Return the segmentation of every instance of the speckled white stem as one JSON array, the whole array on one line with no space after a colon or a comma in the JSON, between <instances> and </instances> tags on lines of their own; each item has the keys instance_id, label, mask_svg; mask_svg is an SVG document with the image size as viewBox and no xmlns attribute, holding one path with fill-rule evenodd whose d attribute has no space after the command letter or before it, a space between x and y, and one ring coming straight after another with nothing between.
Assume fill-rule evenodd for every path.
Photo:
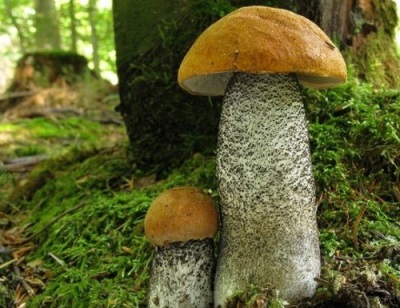
<instances>
[{"instance_id":1,"label":"speckled white stem","mask_svg":"<svg viewBox=\"0 0 400 308\"><path fill-rule=\"evenodd\" d=\"M217 267L214 298L216 306L224 304L229 296L252 285L263 287L273 286L279 290L281 296L291 303L314 294L316 286L315 278L320 274L320 261L318 232L316 218L315 188L310 158L309 142L303 105L296 76L287 74L253 75L240 73L234 75L226 91L221 118L217 159L217 172L221 202L222 225L220 251Z\"/></svg>"},{"instance_id":2,"label":"speckled white stem","mask_svg":"<svg viewBox=\"0 0 400 308\"><path fill-rule=\"evenodd\" d=\"M148 307L167 308L208 308L213 306L213 294L212 290L215 262L213 243L213 239L205 239L203 240L195 240L184 243L173 243L167 247L158 247L153 260L148 298Z\"/></svg>"}]
</instances>

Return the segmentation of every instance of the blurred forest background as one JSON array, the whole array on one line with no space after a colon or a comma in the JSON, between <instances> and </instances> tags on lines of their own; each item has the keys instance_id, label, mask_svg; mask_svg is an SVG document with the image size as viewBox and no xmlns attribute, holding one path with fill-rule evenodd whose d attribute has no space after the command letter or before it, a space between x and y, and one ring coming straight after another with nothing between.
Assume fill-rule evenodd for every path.
<instances>
[{"instance_id":1,"label":"blurred forest background","mask_svg":"<svg viewBox=\"0 0 400 308\"><path fill-rule=\"evenodd\" d=\"M111 6L111 1L107 0L16 0L5 0L0 2L1 21L0 26L0 65L1 69L0 80L0 93L4 91L11 81L17 60L26 52L50 50L61 50L73 52L83 55L88 59L90 68L115 84L117 82L115 71L115 54Z\"/></svg>"},{"instance_id":2,"label":"blurred forest background","mask_svg":"<svg viewBox=\"0 0 400 308\"><path fill-rule=\"evenodd\" d=\"M221 101L219 97L196 97L186 93L177 86L176 76L181 60L198 35L209 25L238 7L259 4L288 9L311 19L323 29L340 49L348 65L348 82L338 88L321 91L302 89L309 128L313 170L317 186L318 214L323 268L316 295L295 307L400 307L400 64L397 40L399 13L393 0L135 0L5 0L0 3L0 307L146 307L146 297L153 250L143 235L143 220L150 202L160 193L174 186L195 186L210 194L218 207L219 200L215 172L216 143ZM285 307L284 303L271 291L249 287L232 300L232 307Z\"/></svg>"}]
</instances>

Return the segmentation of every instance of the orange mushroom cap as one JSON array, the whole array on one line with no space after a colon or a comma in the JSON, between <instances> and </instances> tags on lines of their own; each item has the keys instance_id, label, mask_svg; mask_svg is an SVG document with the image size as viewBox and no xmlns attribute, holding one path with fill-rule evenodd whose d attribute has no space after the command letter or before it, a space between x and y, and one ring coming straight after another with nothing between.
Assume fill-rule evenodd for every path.
<instances>
[{"instance_id":1,"label":"orange mushroom cap","mask_svg":"<svg viewBox=\"0 0 400 308\"><path fill-rule=\"evenodd\" d=\"M193 94L204 95L224 95L225 89L234 72L240 72L257 74L266 73L297 73L299 82L305 86L316 88L325 88L332 87L345 82L347 77L346 64L340 52L325 33L315 24L306 18L287 10L258 6L250 6L241 8L225 16L205 30L198 38L188 52L183 60L178 73L178 82L182 88Z\"/></svg>"},{"instance_id":2,"label":"orange mushroom cap","mask_svg":"<svg viewBox=\"0 0 400 308\"><path fill-rule=\"evenodd\" d=\"M146 215L144 223L145 234L147 238L153 245L162 246L175 242L186 242L190 240L196 240L215 237L218 227L218 214L210 196L204 193L200 190L192 187L177 187L169 190L158 196L152 203Z\"/></svg>"}]
</instances>

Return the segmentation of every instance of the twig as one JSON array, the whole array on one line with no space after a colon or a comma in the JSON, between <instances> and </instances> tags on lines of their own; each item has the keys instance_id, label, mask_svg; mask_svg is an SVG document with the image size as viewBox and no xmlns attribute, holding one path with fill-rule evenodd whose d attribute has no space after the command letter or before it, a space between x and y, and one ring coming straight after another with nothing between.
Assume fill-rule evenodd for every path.
<instances>
[{"instance_id":1,"label":"twig","mask_svg":"<svg viewBox=\"0 0 400 308\"><path fill-rule=\"evenodd\" d=\"M111 118L106 118L98 119L97 121L102 124L113 124L119 126L124 125L124 121L120 119L114 118L113 118L109 117Z\"/></svg>"},{"instance_id":2,"label":"twig","mask_svg":"<svg viewBox=\"0 0 400 308\"><path fill-rule=\"evenodd\" d=\"M398 284L400 283L400 279L399 279L394 275L390 273L386 273L387 276L397 284Z\"/></svg>"},{"instance_id":3,"label":"twig","mask_svg":"<svg viewBox=\"0 0 400 308\"><path fill-rule=\"evenodd\" d=\"M366 308L370 308L370 303L368 297L365 292L362 292L362 295L366 302Z\"/></svg>"},{"instance_id":4,"label":"twig","mask_svg":"<svg viewBox=\"0 0 400 308\"><path fill-rule=\"evenodd\" d=\"M14 265L14 270L16 274L17 279L19 280L26 291L30 296L32 296L36 293L35 292L31 286L27 283L23 277L22 278L21 272L18 266L16 265Z\"/></svg>"},{"instance_id":5,"label":"twig","mask_svg":"<svg viewBox=\"0 0 400 308\"><path fill-rule=\"evenodd\" d=\"M393 193L397 201L400 202L400 191L399 187L398 187L394 185L393 186Z\"/></svg>"},{"instance_id":6,"label":"twig","mask_svg":"<svg viewBox=\"0 0 400 308\"><path fill-rule=\"evenodd\" d=\"M82 201L75 206L63 212L52 219L50 220L48 224L47 224L40 230L34 234L33 234L27 238L23 241L24 243L28 242L32 240L37 236L43 232L50 226L59 220L66 215L78 209L84 205L85 205L85 202Z\"/></svg>"},{"instance_id":7,"label":"twig","mask_svg":"<svg viewBox=\"0 0 400 308\"><path fill-rule=\"evenodd\" d=\"M41 154L39 155L27 156L14 158L10 159L7 159L3 162L6 164L30 164L38 162L36 161L41 161L48 158L48 155Z\"/></svg>"},{"instance_id":8,"label":"twig","mask_svg":"<svg viewBox=\"0 0 400 308\"><path fill-rule=\"evenodd\" d=\"M7 267L12 264L18 261L18 259L13 259L11 260L6 262L1 265L0 266L0 270Z\"/></svg>"},{"instance_id":9,"label":"twig","mask_svg":"<svg viewBox=\"0 0 400 308\"><path fill-rule=\"evenodd\" d=\"M67 113L78 116L81 116L85 113L80 109L72 107L59 107L57 108L49 108L43 109L47 112L52 113Z\"/></svg>"},{"instance_id":10,"label":"twig","mask_svg":"<svg viewBox=\"0 0 400 308\"><path fill-rule=\"evenodd\" d=\"M19 244L23 244L31 241L36 237L43 232L50 226L66 215L78 209L84 205L87 204L83 201L82 201L75 206L63 212L50 220L42 229L28 237L24 239L18 241L10 242L5 243L8 244L14 244L12 245Z\"/></svg>"},{"instance_id":11,"label":"twig","mask_svg":"<svg viewBox=\"0 0 400 308\"><path fill-rule=\"evenodd\" d=\"M360 210L357 216L356 220L354 224L353 231L353 243L356 251L359 252L358 234L359 226L361 222L363 216L368 205L368 204L366 201L363 206Z\"/></svg>"},{"instance_id":12,"label":"twig","mask_svg":"<svg viewBox=\"0 0 400 308\"><path fill-rule=\"evenodd\" d=\"M4 166L6 169L10 167L23 167L29 165L34 165L44 160L48 159L48 155L41 154L41 155L28 156L15 158L11 159L8 159L4 161Z\"/></svg>"},{"instance_id":13,"label":"twig","mask_svg":"<svg viewBox=\"0 0 400 308\"><path fill-rule=\"evenodd\" d=\"M49 256L53 258L56 262L62 266L65 271L66 269L66 265L64 261L60 259L52 253L51 252L47 254L49 255Z\"/></svg>"},{"instance_id":14,"label":"twig","mask_svg":"<svg viewBox=\"0 0 400 308\"><path fill-rule=\"evenodd\" d=\"M25 109L10 110L10 112L5 114L11 119L20 118L31 118L42 117L50 119L54 121L56 120L56 118L71 116L82 116L84 112L76 108L69 107L61 108L48 108L39 107L35 108Z\"/></svg>"},{"instance_id":15,"label":"twig","mask_svg":"<svg viewBox=\"0 0 400 308\"><path fill-rule=\"evenodd\" d=\"M32 244L27 244L29 245L15 250L12 252L12 256L17 259L23 259L19 257L22 256L29 252L30 251L36 248L36 246L35 245L31 243Z\"/></svg>"},{"instance_id":16,"label":"twig","mask_svg":"<svg viewBox=\"0 0 400 308\"><path fill-rule=\"evenodd\" d=\"M10 99L15 98L25 97L33 95L39 92L40 91L22 91L20 92L13 92L6 94L1 95L0 97L0 101L6 100Z\"/></svg>"},{"instance_id":17,"label":"twig","mask_svg":"<svg viewBox=\"0 0 400 308\"><path fill-rule=\"evenodd\" d=\"M29 168L43 161L48 159L48 155L36 155L34 156L30 156L11 159L4 161L4 164L1 164L1 168L10 172L15 172L26 171L26 168Z\"/></svg>"}]
</instances>

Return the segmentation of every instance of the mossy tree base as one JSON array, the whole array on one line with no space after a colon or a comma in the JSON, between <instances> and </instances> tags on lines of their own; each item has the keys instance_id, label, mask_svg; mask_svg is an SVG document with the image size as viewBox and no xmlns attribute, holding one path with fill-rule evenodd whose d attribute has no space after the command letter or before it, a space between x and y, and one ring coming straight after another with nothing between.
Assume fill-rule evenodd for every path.
<instances>
[{"instance_id":1,"label":"mossy tree base","mask_svg":"<svg viewBox=\"0 0 400 308\"><path fill-rule=\"evenodd\" d=\"M314 0L302 3L294 0L271 0L267 1L253 0L224 0L220 1L200 0L181 0L172 2L157 0L126 1L114 0L114 14L118 73L120 81L121 111L125 121L131 145L130 151L139 166L149 168L160 168L177 165L194 152L215 149L218 123L220 112L220 99L192 96L184 93L177 85L176 76L180 63L186 52L199 34L212 23L236 7L248 5L266 5L288 9L305 16L321 26L341 47L360 78L378 86L397 87L400 83L397 73L400 67L393 39L397 19L394 2L390 0L344 1L320 1Z\"/></svg>"},{"instance_id":2,"label":"mossy tree base","mask_svg":"<svg viewBox=\"0 0 400 308\"><path fill-rule=\"evenodd\" d=\"M145 0L132 2L114 0L114 12L118 74L120 81L121 112L125 121L131 145L131 153L140 167L150 168L175 166L195 152L215 148L221 99L217 98L197 97L188 94L179 88L176 79L179 66L185 54L198 35L209 25L232 9L227 1L185 0L175 1Z\"/></svg>"},{"instance_id":3,"label":"mossy tree base","mask_svg":"<svg viewBox=\"0 0 400 308\"><path fill-rule=\"evenodd\" d=\"M78 152L69 158L50 161L34 171L33 177L26 179L41 185L27 185L27 189L36 186L35 190L29 192L29 201L22 192L14 195L13 206L26 215L19 224L28 238L49 226L34 238L35 250L18 264L23 274L41 274L45 269L53 278L45 281L46 287L31 298L28 307L39 307L44 304L56 307L96 306L101 307L146 307L152 250L143 233L143 219L152 200L162 192L172 187L190 185L209 191L217 202L215 174L215 160L198 154L167 174L164 180L143 188L138 185L144 172L127 164L126 148L118 146L112 149L90 152ZM317 185L318 215L322 260L322 272L315 297L298 304L298 308L313 307L400 307L400 227L397 222L400 215L400 150L399 146L400 126L400 92L392 90L376 91L372 86L351 77L347 85L328 91L309 91L304 93L309 124L313 170ZM232 307L253 307L250 302L267 303L274 307L284 308L273 290L257 289L249 285L247 290L238 290ZM12 265L0 271L1 285L0 306L10 306L14 299L15 275ZM0 264L10 261L13 257L2 253ZM0 230L2 237L5 230L16 230L15 225L9 225ZM76 209L51 223L52 219L70 210ZM65 263L61 264L49 256L49 252ZM41 285L33 285L37 280L26 280L39 290ZM55 176L47 182L49 172Z\"/></svg>"},{"instance_id":4,"label":"mossy tree base","mask_svg":"<svg viewBox=\"0 0 400 308\"><path fill-rule=\"evenodd\" d=\"M67 85L71 85L83 80L90 78L97 78L88 67L88 62L86 58L78 54L74 53L54 51L50 52L34 52L25 54L18 60L11 85L7 90L5 95L0 101L0 112L4 112L10 108L14 107L23 99L41 89L48 88L53 86L60 87Z\"/></svg>"},{"instance_id":5,"label":"mossy tree base","mask_svg":"<svg viewBox=\"0 0 400 308\"><path fill-rule=\"evenodd\" d=\"M34 87L48 87L55 83L65 82L70 84L82 79L89 71L87 59L79 54L66 52L34 52L25 54L18 60L14 75L13 82L7 92L30 90Z\"/></svg>"}]
</instances>

